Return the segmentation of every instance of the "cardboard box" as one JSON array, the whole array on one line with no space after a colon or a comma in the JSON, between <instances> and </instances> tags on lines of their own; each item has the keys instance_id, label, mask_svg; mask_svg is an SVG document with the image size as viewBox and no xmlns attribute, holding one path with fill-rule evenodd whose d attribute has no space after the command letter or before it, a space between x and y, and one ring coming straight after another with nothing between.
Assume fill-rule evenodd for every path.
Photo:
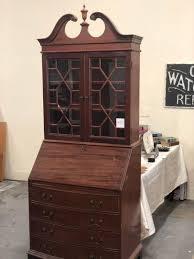
<instances>
[{"instance_id":1,"label":"cardboard box","mask_svg":"<svg viewBox=\"0 0 194 259\"><path fill-rule=\"evenodd\" d=\"M5 155L6 133L6 122L0 122L0 181L3 181L4 177L5 165Z\"/></svg>"}]
</instances>

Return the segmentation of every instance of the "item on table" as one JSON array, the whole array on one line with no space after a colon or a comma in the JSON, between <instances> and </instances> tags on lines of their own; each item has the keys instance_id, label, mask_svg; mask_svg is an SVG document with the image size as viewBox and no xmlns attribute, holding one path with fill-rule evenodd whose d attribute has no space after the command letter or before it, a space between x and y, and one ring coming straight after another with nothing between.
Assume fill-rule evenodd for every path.
<instances>
[{"instance_id":1,"label":"item on table","mask_svg":"<svg viewBox=\"0 0 194 259\"><path fill-rule=\"evenodd\" d=\"M152 132L153 138L158 138L162 137L162 133L158 132Z\"/></svg>"},{"instance_id":2,"label":"item on table","mask_svg":"<svg viewBox=\"0 0 194 259\"><path fill-rule=\"evenodd\" d=\"M167 152L171 149L167 146L164 146L160 144L158 145L157 145L159 152Z\"/></svg>"},{"instance_id":3,"label":"item on table","mask_svg":"<svg viewBox=\"0 0 194 259\"><path fill-rule=\"evenodd\" d=\"M155 157L148 157L148 162L152 163L155 162Z\"/></svg>"},{"instance_id":4,"label":"item on table","mask_svg":"<svg viewBox=\"0 0 194 259\"><path fill-rule=\"evenodd\" d=\"M154 142L153 137L151 131L146 131L148 132L144 133L143 137L143 141L144 147L146 153L149 154L154 151Z\"/></svg>"},{"instance_id":5,"label":"item on table","mask_svg":"<svg viewBox=\"0 0 194 259\"><path fill-rule=\"evenodd\" d=\"M168 147L176 145L179 145L179 141L178 138L172 137L162 137L160 141L163 146L168 146Z\"/></svg>"}]
</instances>

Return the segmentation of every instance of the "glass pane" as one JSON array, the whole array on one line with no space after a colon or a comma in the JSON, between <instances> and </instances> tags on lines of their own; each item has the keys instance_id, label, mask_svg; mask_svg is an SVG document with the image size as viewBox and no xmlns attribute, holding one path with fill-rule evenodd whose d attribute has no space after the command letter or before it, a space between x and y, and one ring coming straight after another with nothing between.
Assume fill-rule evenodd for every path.
<instances>
[{"instance_id":1,"label":"glass pane","mask_svg":"<svg viewBox=\"0 0 194 259\"><path fill-rule=\"evenodd\" d=\"M105 113L102 111L92 111L92 125L96 126L100 126L105 119L106 117Z\"/></svg>"},{"instance_id":2,"label":"glass pane","mask_svg":"<svg viewBox=\"0 0 194 259\"><path fill-rule=\"evenodd\" d=\"M68 123L67 120L63 119L63 120L58 126L58 130L59 134L71 134L71 127Z\"/></svg>"},{"instance_id":3,"label":"glass pane","mask_svg":"<svg viewBox=\"0 0 194 259\"><path fill-rule=\"evenodd\" d=\"M92 69L92 81L104 81L106 78L102 71L103 70L97 69Z\"/></svg>"},{"instance_id":4,"label":"glass pane","mask_svg":"<svg viewBox=\"0 0 194 259\"><path fill-rule=\"evenodd\" d=\"M125 67L126 65L126 57L117 57L117 63L116 61L117 67Z\"/></svg>"},{"instance_id":5,"label":"glass pane","mask_svg":"<svg viewBox=\"0 0 194 259\"><path fill-rule=\"evenodd\" d=\"M80 68L80 60L72 60L72 68Z\"/></svg>"},{"instance_id":6,"label":"glass pane","mask_svg":"<svg viewBox=\"0 0 194 259\"><path fill-rule=\"evenodd\" d=\"M125 114L124 111L112 111L112 113L110 115L111 120L113 121L116 126L116 118L125 118Z\"/></svg>"},{"instance_id":7,"label":"glass pane","mask_svg":"<svg viewBox=\"0 0 194 259\"><path fill-rule=\"evenodd\" d=\"M54 134L58 134L79 135L80 133L80 59L62 59L54 58L52 59L48 59L48 96L50 105L49 108L49 132Z\"/></svg>"},{"instance_id":8,"label":"glass pane","mask_svg":"<svg viewBox=\"0 0 194 259\"><path fill-rule=\"evenodd\" d=\"M109 120L105 120L107 121L102 125L101 130L101 136L114 137L115 137L115 128Z\"/></svg>"},{"instance_id":9,"label":"glass pane","mask_svg":"<svg viewBox=\"0 0 194 259\"><path fill-rule=\"evenodd\" d=\"M117 128L117 137L124 137L124 129L119 128L118 130Z\"/></svg>"},{"instance_id":10,"label":"glass pane","mask_svg":"<svg viewBox=\"0 0 194 259\"><path fill-rule=\"evenodd\" d=\"M49 102L52 103L56 103L56 91L50 91L49 94Z\"/></svg>"},{"instance_id":11,"label":"glass pane","mask_svg":"<svg viewBox=\"0 0 194 259\"><path fill-rule=\"evenodd\" d=\"M57 71L56 69L49 69L48 73L49 77L49 81L61 81L62 79L60 75Z\"/></svg>"},{"instance_id":12,"label":"glass pane","mask_svg":"<svg viewBox=\"0 0 194 259\"><path fill-rule=\"evenodd\" d=\"M99 128L92 127L92 135L95 136L100 136Z\"/></svg>"},{"instance_id":13,"label":"glass pane","mask_svg":"<svg viewBox=\"0 0 194 259\"><path fill-rule=\"evenodd\" d=\"M51 68L56 68L56 60L54 59L49 59L48 62L48 67Z\"/></svg>"},{"instance_id":14,"label":"glass pane","mask_svg":"<svg viewBox=\"0 0 194 259\"><path fill-rule=\"evenodd\" d=\"M105 109L108 108L112 108L115 104L115 93L113 89L109 83L106 83L102 89L101 92L101 104Z\"/></svg>"},{"instance_id":15,"label":"glass pane","mask_svg":"<svg viewBox=\"0 0 194 259\"><path fill-rule=\"evenodd\" d=\"M66 107L70 105L70 91L66 85L64 84L63 84L59 87L58 87L57 91L57 95L58 103L61 107Z\"/></svg>"},{"instance_id":16,"label":"glass pane","mask_svg":"<svg viewBox=\"0 0 194 259\"><path fill-rule=\"evenodd\" d=\"M115 90L115 91L120 90L125 90L125 82L111 82L112 86Z\"/></svg>"},{"instance_id":17,"label":"glass pane","mask_svg":"<svg viewBox=\"0 0 194 259\"><path fill-rule=\"evenodd\" d=\"M69 71L65 78L66 81L73 81L71 82L75 81L79 81L79 76L80 78L79 73L80 72L77 68L76 70L73 70Z\"/></svg>"},{"instance_id":18,"label":"glass pane","mask_svg":"<svg viewBox=\"0 0 194 259\"><path fill-rule=\"evenodd\" d=\"M59 72L60 72L63 77L65 76L70 68L68 62L68 60L64 60L60 59L58 60L57 61L57 68Z\"/></svg>"},{"instance_id":19,"label":"glass pane","mask_svg":"<svg viewBox=\"0 0 194 259\"><path fill-rule=\"evenodd\" d=\"M49 82L49 90L56 90L56 88L61 84L54 82Z\"/></svg>"},{"instance_id":20,"label":"glass pane","mask_svg":"<svg viewBox=\"0 0 194 259\"><path fill-rule=\"evenodd\" d=\"M72 125L80 125L80 111L78 110L70 109L68 112L67 116L69 120Z\"/></svg>"},{"instance_id":21,"label":"glass pane","mask_svg":"<svg viewBox=\"0 0 194 259\"><path fill-rule=\"evenodd\" d=\"M62 118L62 114L61 111L60 111L56 109L50 109L50 123L53 124L57 124L60 120Z\"/></svg>"},{"instance_id":22,"label":"glass pane","mask_svg":"<svg viewBox=\"0 0 194 259\"><path fill-rule=\"evenodd\" d=\"M101 59L101 68L102 70L106 75L108 78L113 71L115 67L115 60L113 59Z\"/></svg>"},{"instance_id":23,"label":"glass pane","mask_svg":"<svg viewBox=\"0 0 194 259\"><path fill-rule=\"evenodd\" d=\"M72 92L72 103L75 104L79 104L80 100L80 92L79 91L76 91Z\"/></svg>"},{"instance_id":24,"label":"glass pane","mask_svg":"<svg viewBox=\"0 0 194 259\"><path fill-rule=\"evenodd\" d=\"M73 127L73 135L80 135L80 127Z\"/></svg>"},{"instance_id":25,"label":"glass pane","mask_svg":"<svg viewBox=\"0 0 194 259\"><path fill-rule=\"evenodd\" d=\"M99 92L95 91L92 91L92 103L95 104L99 104Z\"/></svg>"},{"instance_id":26,"label":"glass pane","mask_svg":"<svg viewBox=\"0 0 194 259\"><path fill-rule=\"evenodd\" d=\"M126 105L125 104L125 92L117 92L116 97L117 101L117 105L122 106Z\"/></svg>"},{"instance_id":27,"label":"glass pane","mask_svg":"<svg viewBox=\"0 0 194 259\"><path fill-rule=\"evenodd\" d=\"M97 57L96 59L94 58L92 59L91 60L91 67L99 67L100 65L99 60Z\"/></svg>"},{"instance_id":28,"label":"glass pane","mask_svg":"<svg viewBox=\"0 0 194 259\"><path fill-rule=\"evenodd\" d=\"M49 129L49 133L57 133L57 127L55 126L50 126Z\"/></svg>"},{"instance_id":29,"label":"glass pane","mask_svg":"<svg viewBox=\"0 0 194 259\"><path fill-rule=\"evenodd\" d=\"M90 62L91 64L90 73L91 109L92 107L91 115L91 119L92 123L90 131L92 136L96 136L118 138L125 138L125 132L124 128L117 128L121 126L118 122L120 118L122 122L125 117L125 89L126 81L125 83L126 65L126 57L113 57L109 58L103 57L99 58L91 58Z\"/></svg>"},{"instance_id":30,"label":"glass pane","mask_svg":"<svg viewBox=\"0 0 194 259\"><path fill-rule=\"evenodd\" d=\"M92 90L99 90L103 87L104 83L102 82L92 82Z\"/></svg>"},{"instance_id":31,"label":"glass pane","mask_svg":"<svg viewBox=\"0 0 194 259\"><path fill-rule=\"evenodd\" d=\"M125 68L116 68L111 76L111 81L125 81Z\"/></svg>"}]
</instances>

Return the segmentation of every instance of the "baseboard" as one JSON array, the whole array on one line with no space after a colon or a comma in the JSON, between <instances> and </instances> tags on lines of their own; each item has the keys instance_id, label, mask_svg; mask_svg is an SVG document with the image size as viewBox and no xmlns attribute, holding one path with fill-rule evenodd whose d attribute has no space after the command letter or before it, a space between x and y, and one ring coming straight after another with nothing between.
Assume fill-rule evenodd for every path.
<instances>
[{"instance_id":1,"label":"baseboard","mask_svg":"<svg viewBox=\"0 0 194 259\"><path fill-rule=\"evenodd\" d=\"M38 252L34 250L29 250L28 255L28 259L62 259L64 258L60 258L58 257L52 256L39 252Z\"/></svg>"}]
</instances>

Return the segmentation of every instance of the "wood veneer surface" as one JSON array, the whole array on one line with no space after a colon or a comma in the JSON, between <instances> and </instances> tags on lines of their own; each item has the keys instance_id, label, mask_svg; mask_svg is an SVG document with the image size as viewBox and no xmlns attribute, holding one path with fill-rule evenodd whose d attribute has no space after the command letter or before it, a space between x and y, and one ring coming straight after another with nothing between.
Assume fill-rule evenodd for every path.
<instances>
[{"instance_id":1,"label":"wood veneer surface","mask_svg":"<svg viewBox=\"0 0 194 259\"><path fill-rule=\"evenodd\" d=\"M43 181L55 183L76 185L100 188L120 190L125 178L126 170L128 166L131 149L127 148L109 147L105 146L85 145L54 143L47 143L43 142L39 152L39 154L32 170L32 173L30 177L31 180Z\"/></svg>"}]
</instances>

